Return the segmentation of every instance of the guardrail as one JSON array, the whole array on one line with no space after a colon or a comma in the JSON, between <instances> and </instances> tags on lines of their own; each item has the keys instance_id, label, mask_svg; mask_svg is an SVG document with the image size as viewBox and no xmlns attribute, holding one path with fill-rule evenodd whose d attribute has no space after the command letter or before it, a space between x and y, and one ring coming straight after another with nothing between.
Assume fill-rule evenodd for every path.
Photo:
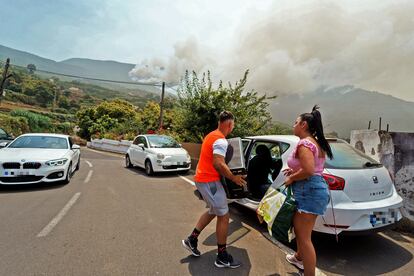
<instances>
[{"instance_id":1,"label":"guardrail","mask_svg":"<svg viewBox=\"0 0 414 276\"><path fill-rule=\"evenodd\" d=\"M91 142L87 142L87 147L100 150L113 152L118 153L125 154L132 143L132 141L124 140L119 141L107 139L92 139Z\"/></svg>"}]
</instances>

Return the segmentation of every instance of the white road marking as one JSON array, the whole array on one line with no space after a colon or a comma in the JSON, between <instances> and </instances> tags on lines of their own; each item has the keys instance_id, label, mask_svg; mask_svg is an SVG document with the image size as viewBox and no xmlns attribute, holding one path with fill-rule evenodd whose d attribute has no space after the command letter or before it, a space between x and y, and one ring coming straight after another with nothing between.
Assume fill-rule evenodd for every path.
<instances>
[{"instance_id":1,"label":"white road marking","mask_svg":"<svg viewBox=\"0 0 414 276\"><path fill-rule=\"evenodd\" d=\"M88 165L91 169L93 167L92 163L86 160L85 161Z\"/></svg>"},{"instance_id":2,"label":"white road marking","mask_svg":"<svg viewBox=\"0 0 414 276\"><path fill-rule=\"evenodd\" d=\"M187 178L180 175L179 176L180 178L194 186L195 186L195 183Z\"/></svg>"},{"instance_id":3,"label":"white road marking","mask_svg":"<svg viewBox=\"0 0 414 276\"><path fill-rule=\"evenodd\" d=\"M93 170L90 170L88 173L88 174L85 180L84 179L84 183L88 183L90 180L93 173Z\"/></svg>"},{"instance_id":4,"label":"white road marking","mask_svg":"<svg viewBox=\"0 0 414 276\"><path fill-rule=\"evenodd\" d=\"M43 228L43 230L36 236L39 237L44 237L48 235L59 222L66 214L79 198L81 193L79 192L75 194L63 208L58 214L57 216L53 218L47 226Z\"/></svg>"}]
</instances>

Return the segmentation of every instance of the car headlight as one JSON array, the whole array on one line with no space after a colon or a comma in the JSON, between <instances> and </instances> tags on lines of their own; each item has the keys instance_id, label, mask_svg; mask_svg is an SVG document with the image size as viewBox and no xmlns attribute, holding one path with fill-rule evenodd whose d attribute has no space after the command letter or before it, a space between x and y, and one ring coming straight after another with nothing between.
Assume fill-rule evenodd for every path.
<instances>
[{"instance_id":1,"label":"car headlight","mask_svg":"<svg viewBox=\"0 0 414 276\"><path fill-rule=\"evenodd\" d=\"M191 157L187 152L187 160L191 161Z\"/></svg>"},{"instance_id":2,"label":"car headlight","mask_svg":"<svg viewBox=\"0 0 414 276\"><path fill-rule=\"evenodd\" d=\"M161 160L165 158L165 155L160 153L158 154L157 155L157 159L160 159Z\"/></svg>"},{"instance_id":3,"label":"car headlight","mask_svg":"<svg viewBox=\"0 0 414 276\"><path fill-rule=\"evenodd\" d=\"M50 161L45 162L46 165L51 166L61 166L65 165L65 163L69 160L65 158L61 158L63 159L48 160Z\"/></svg>"}]
</instances>

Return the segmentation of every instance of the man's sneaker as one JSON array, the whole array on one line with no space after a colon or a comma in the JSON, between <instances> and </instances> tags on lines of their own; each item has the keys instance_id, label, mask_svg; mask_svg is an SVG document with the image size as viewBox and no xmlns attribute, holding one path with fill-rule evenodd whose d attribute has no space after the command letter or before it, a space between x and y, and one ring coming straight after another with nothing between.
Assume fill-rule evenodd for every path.
<instances>
[{"instance_id":1,"label":"man's sneaker","mask_svg":"<svg viewBox=\"0 0 414 276\"><path fill-rule=\"evenodd\" d=\"M233 259L233 257L225 251L224 252L217 254L217 257L215 262L215 266L221 268L237 268L241 266L241 263Z\"/></svg>"},{"instance_id":2,"label":"man's sneaker","mask_svg":"<svg viewBox=\"0 0 414 276\"><path fill-rule=\"evenodd\" d=\"M190 251L193 256L199 257L201 254L199 250L197 248L197 240L190 241L190 239L186 238L188 239L182 240L182 244L184 248Z\"/></svg>"},{"instance_id":3,"label":"man's sneaker","mask_svg":"<svg viewBox=\"0 0 414 276\"><path fill-rule=\"evenodd\" d=\"M287 254L286 256L286 260L291 264L302 270L304 270L303 262L298 260L295 255L296 254Z\"/></svg>"}]
</instances>

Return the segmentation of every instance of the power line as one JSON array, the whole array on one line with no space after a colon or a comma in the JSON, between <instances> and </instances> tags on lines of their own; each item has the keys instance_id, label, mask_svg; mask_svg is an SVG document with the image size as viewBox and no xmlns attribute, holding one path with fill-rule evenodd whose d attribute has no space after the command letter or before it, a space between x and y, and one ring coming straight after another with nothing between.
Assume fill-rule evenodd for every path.
<instances>
[{"instance_id":1,"label":"power line","mask_svg":"<svg viewBox=\"0 0 414 276\"><path fill-rule=\"evenodd\" d=\"M162 83L151 83L133 82L121 81L105 79L96 78L81 76L66 74L54 72L38 69L36 69L36 71L49 74L68 77L74 78L78 78L82 79L100 81L114 83L127 84L143 86L145 86L162 87ZM17 65L11 65L19 68L26 69L25 67Z\"/></svg>"}]
</instances>

